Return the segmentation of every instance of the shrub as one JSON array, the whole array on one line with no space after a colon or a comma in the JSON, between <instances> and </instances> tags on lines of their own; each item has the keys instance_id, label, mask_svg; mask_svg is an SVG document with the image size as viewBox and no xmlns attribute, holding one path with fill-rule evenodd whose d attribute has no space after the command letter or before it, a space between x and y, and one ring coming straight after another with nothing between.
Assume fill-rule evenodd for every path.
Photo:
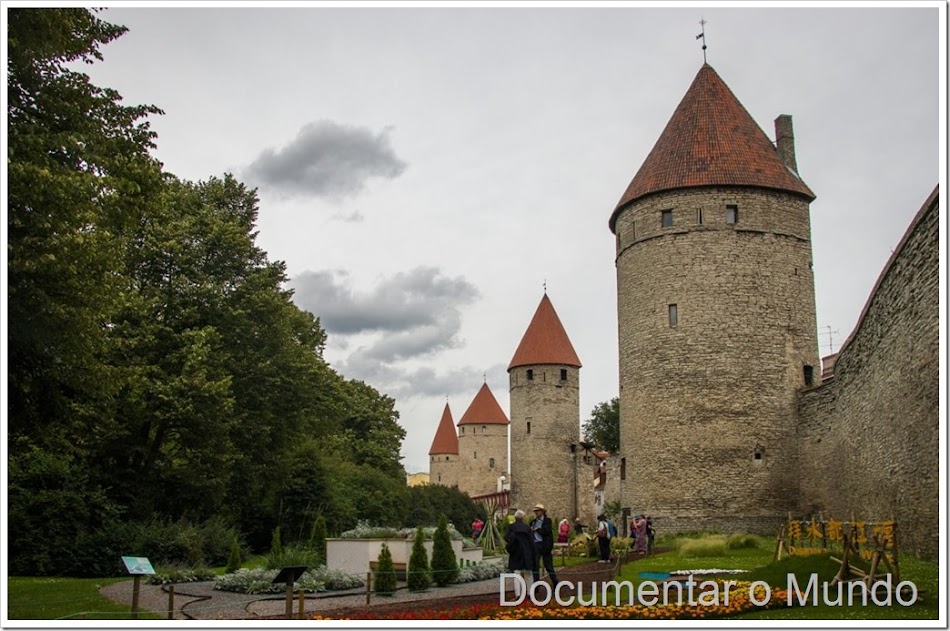
<instances>
[{"instance_id":1,"label":"shrub","mask_svg":"<svg viewBox=\"0 0 950 631\"><path fill-rule=\"evenodd\" d=\"M759 541L757 537L753 535L740 533L736 533L728 536L726 543L726 548L731 550L734 549L742 549L757 548Z\"/></svg>"},{"instance_id":2,"label":"shrub","mask_svg":"<svg viewBox=\"0 0 950 631\"><path fill-rule=\"evenodd\" d=\"M279 569L290 566L306 566L311 569L321 565L318 553L314 550L307 547L296 545L290 545L285 549L281 549L276 553L272 551L264 557L265 565L265 569Z\"/></svg>"},{"instance_id":3,"label":"shrub","mask_svg":"<svg viewBox=\"0 0 950 631\"><path fill-rule=\"evenodd\" d=\"M340 538L346 539L400 538L400 532L398 529L389 527L381 527L373 526L363 520L357 522L356 527L340 534Z\"/></svg>"},{"instance_id":4,"label":"shrub","mask_svg":"<svg viewBox=\"0 0 950 631\"><path fill-rule=\"evenodd\" d=\"M226 570L227 574L233 572L240 568L242 560L242 556L240 546L237 537L232 538Z\"/></svg>"},{"instance_id":5,"label":"shrub","mask_svg":"<svg viewBox=\"0 0 950 631\"><path fill-rule=\"evenodd\" d=\"M311 531L309 544L311 549L315 551L317 555L317 562L325 565L327 552L326 545L327 532L326 521L321 513L314 521Z\"/></svg>"},{"instance_id":6,"label":"shrub","mask_svg":"<svg viewBox=\"0 0 950 631\"><path fill-rule=\"evenodd\" d=\"M442 588L451 583L457 578L459 571L455 554L452 548L445 515L441 514L439 519L439 523L433 538L433 549L431 567L434 582Z\"/></svg>"},{"instance_id":7,"label":"shrub","mask_svg":"<svg viewBox=\"0 0 950 631\"><path fill-rule=\"evenodd\" d=\"M237 538L240 547L241 535L237 528L232 526L223 518L215 516L204 522L197 530L200 536L201 548L203 555L203 560L211 566L218 566L223 565L229 560L231 551L231 542Z\"/></svg>"},{"instance_id":8,"label":"shrub","mask_svg":"<svg viewBox=\"0 0 950 631\"><path fill-rule=\"evenodd\" d=\"M463 583L491 579L497 577L503 572L507 571L507 560L504 556L473 565L467 566L460 570L454 583Z\"/></svg>"},{"instance_id":9,"label":"shrub","mask_svg":"<svg viewBox=\"0 0 950 631\"><path fill-rule=\"evenodd\" d=\"M408 573L407 579L409 591L420 591L428 589L431 583L428 556L424 544L425 536L421 526L417 528L412 550L407 569Z\"/></svg>"},{"instance_id":10,"label":"shrub","mask_svg":"<svg viewBox=\"0 0 950 631\"><path fill-rule=\"evenodd\" d=\"M704 537L700 539L691 539L683 541L679 548L680 555L684 557L713 557L726 555L726 540L725 536L719 535L713 535Z\"/></svg>"},{"instance_id":11,"label":"shrub","mask_svg":"<svg viewBox=\"0 0 950 631\"><path fill-rule=\"evenodd\" d=\"M395 593L397 584L395 569L391 553L387 545L383 543L382 548L377 560L377 567L374 576L374 588L376 593L383 595L391 595Z\"/></svg>"},{"instance_id":12,"label":"shrub","mask_svg":"<svg viewBox=\"0 0 950 631\"><path fill-rule=\"evenodd\" d=\"M270 550L270 554L275 555L281 555L282 551L281 535L279 525L273 530L271 545Z\"/></svg>"},{"instance_id":13,"label":"shrub","mask_svg":"<svg viewBox=\"0 0 950 631\"><path fill-rule=\"evenodd\" d=\"M148 577L147 583L161 585L212 580L215 576L214 571L207 567L187 568L171 566L156 568L156 573Z\"/></svg>"},{"instance_id":14,"label":"shrub","mask_svg":"<svg viewBox=\"0 0 950 631\"><path fill-rule=\"evenodd\" d=\"M271 583L280 570L252 569L241 569L236 572L228 574L215 578L214 590L253 594L283 593L286 589L285 585ZM295 590L302 590L309 593L357 588L363 586L363 581L355 576L346 574L339 570L329 570L322 565L316 569L305 572L295 584Z\"/></svg>"}]
</instances>

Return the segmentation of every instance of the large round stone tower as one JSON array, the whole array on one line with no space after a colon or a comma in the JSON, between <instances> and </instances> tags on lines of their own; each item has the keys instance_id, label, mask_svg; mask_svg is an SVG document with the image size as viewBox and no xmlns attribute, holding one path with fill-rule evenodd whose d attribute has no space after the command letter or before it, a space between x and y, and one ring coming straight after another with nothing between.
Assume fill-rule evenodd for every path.
<instances>
[{"instance_id":1,"label":"large round stone tower","mask_svg":"<svg viewBox=\"0 0 950 631\"><path fill-rule=\"evenodd\" d=\"M457 442L459 451L460 465L458 473L458 488L473 497L497 492L498 478L507 474L508 466L508 438L509 420L485 382L459 421Z\"/></svg>"},{"instance_id":2,"label":"large round stone tower","mask_svg":"<svg viewBox=\"0 0 950 631\"><path fill-rule=\"evenodd\" d=\"M544 504L550 517L556 521L565 517L571 519L578 514L577 462L575 457L579 440L579 371L581 364L549 298L545 293L509 365L511 436L511 505L529 512L536 503Z\"/></svg>"},{"instance_id":3,"label":"large round stone tower","mask_svg":"<svg viewBox=\"0 0 950 631\"><path fill-rule=\"evenodd\" d=\"M704 64L653 148L613 212L609 225L615 235L618 300L621 450L627 461L627 493L623 505L654 517L658 529L665 531L704 529L774 533L788 510L797 508L797 392L820 380L809 211L814 195L797 174L790 116L777 118L775 146L712 68Z\"/></svg>"}]
</instances>

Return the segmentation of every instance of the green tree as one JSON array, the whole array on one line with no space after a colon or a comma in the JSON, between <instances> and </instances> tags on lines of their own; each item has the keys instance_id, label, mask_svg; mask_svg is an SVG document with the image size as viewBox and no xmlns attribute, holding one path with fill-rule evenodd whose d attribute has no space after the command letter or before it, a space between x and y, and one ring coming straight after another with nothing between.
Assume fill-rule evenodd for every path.
<instances>
[{"instance_id":1,"label":"green tree","mask_svg":"<svg viewBox=\"0 0 950 631\"><path fill-rule=\"evenodd\" d=\"M446 517L443 513L439 518L438 526L433 536L433 548L431 564L432 578L438 586L443 587L451 583L457 578L459 571L456 557L451 544L451 540L448 530Z\"/></svg>"},{"instance_id":2,"label":"green tree","mask_svg":"<svg viewBox=\"0 0 950 631\"><path fill-rule=\"evenodd\" d=\"M386 543L382 543L382 548L377 560L377 567L374 576L374 588L375 592L381 595L393 595L397 587L397 579L393 559L390 551Z\"/></svg>"},{"instance_id":3,"label":"green tree","mask_svg":"<svg viewBox=\"0 0 950 631\"><path fill-rule=\"evenodd\" d=\"M416 530L411 555L407 566L408 576L407 574L408 588L411 591L422 591L428 589L431 581L428 557L425 546L425 537L423 529L420 525Z\"/></svg>"},{"instance_id":4,"label":"green tree","mask_svg":"<svg viewBox=\"0 0 950 631\"><path fill-rule=\"evenodd\" d=\"M467 494L454 487L433 484L408 487L407 491L408 497L406 504L406 516L404 522L400 525L404 527L414 527L419 526L428 527L438 522L440 514L445 514L448 521L461 533L468 533L475 519L483 516Z\"/></svg>"},{"instance_id":5,"label":"green tree","mask_svg":"<svg viewBox=\"0 0 950 631\"><path fill-rule=\"evenodd\" d=\"M597 404L591 412L591 417L583 425L583 434L585 441L592 443L604 450L613 453L620 452L620 402L619 397L614 397L610 401Z\"/></svg>"}]
</instances>

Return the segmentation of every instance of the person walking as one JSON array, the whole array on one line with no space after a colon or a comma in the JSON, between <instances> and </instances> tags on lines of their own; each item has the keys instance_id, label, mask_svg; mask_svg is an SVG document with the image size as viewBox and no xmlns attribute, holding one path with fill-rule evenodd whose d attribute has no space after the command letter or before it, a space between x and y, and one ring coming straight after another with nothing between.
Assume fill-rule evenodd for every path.
<instances>
[{"instance_id":1,"label":"person walking","mask_svg":"<svg viewBox=\"0 0 950 631\"><path fill-rule=\"evenodd\" d=\"M632 525L636 535L635 542L635 552L638 554L646 555L648 543L647 538L647 520L640 514L636 515Z\"/></svg>"},{"instance_id":2,"label":"person walking","mask_svg":"<svg viewBox=\"0 0 950 631\"><path fill-rule=\"evenodd\" d=\"M557 543L562 544L568 543L571 529L570 522L565 518L559 522L558 536Z\"/></svg>"},{"instance_id":3,"label":"person walking","mask_svg":"<svg viewBox=\"0 0 950 631\"><path fill-rule=\"evenodd\" d=\"M597 516L598 521L596 534L598 541L600 556L599 563L610 563L610 543L609 528L606 517L603 513Z\"/></svg>"},{"instance_id":4,"label":"person walking","mask_svg":"<svg viewBox=\"0 0 950 631\"><path fill-rule=\"evenodd\" d=\"M552 585L557 586L558 580L554 566L552 553L554 543L552 521L547 515L543 504L537 504L533 509L535 517L531 525L532 536L536 553L532 570L534 581L540 581L540 566L542 561L547 572L551 577Z\"/></svg>"},{"instance_id":5,"label":"person walking","mask_svg":"<svg viewBox=\"0 0 950 631\"><path fill-rule=\"evenodd\" d=\"M509 555L507 567L509 571L516 572L526 579L528 571L533 571L535 564L534 558L535 554L531 530L528 525L524 522L525 512L519 509L514 514L514 520L508 524L505 535L506 551ZM520 583L515 580L515 596L520 597Z\"/></svg>"}]
</instances>

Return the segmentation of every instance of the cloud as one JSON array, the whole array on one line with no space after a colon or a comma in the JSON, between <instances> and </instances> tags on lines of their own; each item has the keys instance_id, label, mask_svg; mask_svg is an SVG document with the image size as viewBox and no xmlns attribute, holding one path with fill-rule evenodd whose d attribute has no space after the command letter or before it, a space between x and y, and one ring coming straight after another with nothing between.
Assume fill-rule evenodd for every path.
<instances>
[{"instance_id":1,"label":"cloud","mask_svg":"<svg viewBox=\"0 0 950 631\"><path fill-rule=\"evenodd\" d=\"M355 352L347 360L333 364L335 368L347 378L364 380L399 400L415 398L438 397L463 397L466 401L470 401L487 376L490 386L494 392L503 392L507 390L507 367L503 364L497 364L485 369L469 366L455 368L440 374L428 367L409 369L383 364L360 352Z\"/></svg>"},{"instance_id":2,"label":"cloud","mask_svg":"<svg viewBox=\"0 0 950 631\"><path fill-rule=\"evenodd\" d=\"M407 344L417 344L424 338L436 342L431 327L453 335L460 327L459 306L473 302L479 295L478 289L462 277L450 278L443 276L436 267L419 267L407 272L401 272L383 281L369 292L360 294L352 291L346 284L348 273L342 270L307 271L291 279L289 285L294 291L294 303L319 317L322 325L328 333L346 335L368 332L400 333Z\"/></svg>"},{"instance_id":3,"label":"cloud","mask_svg":"<svg viewBox=\"0 0 950 631\"><path fill-rule=\"evenodd\" d=\"M337 199L353 196L363 191L369 179L375 177L392 179L398 177L408 165L397 156L390 142L390 126L377 133L367 128L343 125L327 119L303 125L294 140L279 150L264 149L243 173L246 179L263 187L272 187L285 197L321 197Z\"/></svg>"},{"instance_id":4,"label":"cloud","mask_svg":"<svg viewBox=\"0 0 950 631\"><path fill-rule=\"evenodd\" d=\"M350 213L336 213L330 217L331 220L340 221L347 223L361 223L365 220L365 216L358 210Z\"/></svg>"}]
</instances>

